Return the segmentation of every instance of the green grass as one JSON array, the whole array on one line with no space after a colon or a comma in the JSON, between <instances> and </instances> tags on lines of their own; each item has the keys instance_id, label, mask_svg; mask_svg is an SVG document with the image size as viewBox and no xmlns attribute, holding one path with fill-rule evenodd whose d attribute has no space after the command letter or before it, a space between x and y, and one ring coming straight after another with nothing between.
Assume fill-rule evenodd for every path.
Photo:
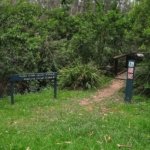
<instances>
[{"instance_id":1,"label":"green grass","mask_svg":"<svg viewBox=\"0 0 150 150\"><path fill-rule=\"evenodd\" d=\"M90 97L95 91L59 91L58 99L54 100L52 97L53 95L52 90L46 89L39 93L34 93L23 95L16 95L15 98L16 102L13 106L8 103L8 98L4 98L0 103L0 150L61 150L65 149L70 150L114 150L119 149L117 145L131 146L131 150L150 150L150 99L146 100L146 98L136 97L132 104L127 104L123 103L121 99L117 102L115 96L101 103L93 104L89 106L80 106L78 101L85 97ZM121 147L121 149L129 149L126 147Z\"/></svg>"}]
</instances>

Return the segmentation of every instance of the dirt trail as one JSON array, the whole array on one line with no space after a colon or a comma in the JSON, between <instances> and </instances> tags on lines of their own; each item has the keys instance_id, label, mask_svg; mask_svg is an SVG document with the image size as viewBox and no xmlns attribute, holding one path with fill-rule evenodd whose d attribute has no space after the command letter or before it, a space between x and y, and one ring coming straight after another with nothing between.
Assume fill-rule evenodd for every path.
<instances>
[{"instance_id":1,"label":"dirt trail","mask_svg":"<svg viewBox=\"0 0 150 150\"><path fill-rule=\"evenodd\" d=\"M98 91L93 97L81 100L79 104L82 106L88 105L93 103L94 102L99 102L107 98L112 96L118 91L122 88L124 87L124 85L125 81L123 80L118 80L122 78L124 78L125 74L121 74L123 75L117 76L118 79L114 79L111 84L107 87L103 89Z\"/></svg>"}]
</instances>

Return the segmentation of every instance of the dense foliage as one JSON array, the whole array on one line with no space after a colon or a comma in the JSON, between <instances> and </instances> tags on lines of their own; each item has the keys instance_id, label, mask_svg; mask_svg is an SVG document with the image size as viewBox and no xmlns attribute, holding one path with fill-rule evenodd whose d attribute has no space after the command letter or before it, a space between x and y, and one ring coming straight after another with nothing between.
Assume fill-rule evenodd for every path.
<instances>
[{"instance_id":1,"label":"dense foliage","mask_svg":"<svg viewBox=\"0 0 150 150\"><path fill-rule=\"evenodd\" d=\"M132 16L130 18L133 22L129 38L131 43L129 43L141 51L145 52L145 58L143 62L139 66L139 68L138 68L135 82L136 90L138 93L145 94L149 96L150 96L150 41L149 43L150 39L150 1L148 0L143 0L138 6L134 8L130 15Z\"/></svg>"},{"instance_id":2,"label":"dense foliage","mask_svg":"<svg viewBox=\"0 0 150 150\"><path fill-rule=\"evenodd\" d=\"M93 64L81 65L83 64L78 64L72 67L62 69L60 73L61 73L60 82L60 86L63 88L67 87L68 88L74 89L78 89L82 87L84 89L88 89L100 87L104 85L109 79L104 76L103 77L101 73L95 66L94 68Z\"/></svg>"},{"instance_id":3,"label":"dense foliage","mask_svg":"<svg viewBox=\"0 0 150 150\"><path fill-rule=\"evenodd\" d=\"M150 0L142 0L131 9L125 12L118 8L117 1L112 0L110 6L105 8L102 2L97 2L94 8L88 3L85 5L86 11L72 15L70 13L69 5L63 5L63 7L59 8L48 9L35 3L30 3L24 0L14 2L7 0L2 0L0 3L0 56L0 93L4 93L7 84L8 76L13 73L34 72L58 71L67 67L70 75L72 72L72 64L76 69L75 62L80 62L82 69L82 65L92 62L98 68L95 70L112 63L112 57L115 55L132 51L143 51L148 52L150 47L149 43L150 37ZM69 4L74 1L68 1ZM92 86L93 88L95 83L94 81Z\"/></svg>"}]
</instances>

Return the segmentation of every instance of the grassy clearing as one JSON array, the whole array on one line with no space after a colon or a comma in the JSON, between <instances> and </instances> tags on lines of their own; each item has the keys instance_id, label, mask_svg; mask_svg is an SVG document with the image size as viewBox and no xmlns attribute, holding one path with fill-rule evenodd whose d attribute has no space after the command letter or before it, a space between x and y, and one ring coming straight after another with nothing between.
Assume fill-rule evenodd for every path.
<instances>
[{"instance_id":1,"label":"grassy clearing","mask_svg":"<svg viewBox=\"0 0 150 150\"><path fill-rule=\"evenodd\" d=\"M120 98L115 96L104 102L90 105L85 107L81 107L78 103L80 99L91 96L95 91L59 91L59 96L57 100L52 99L52 91L47 89L39 93L34 93L23 95L19 95L15 96L16 102L14 106L12 106L8 103L7 99L0 101L0 149L5 150L45 150L49 149L54 150L60 150L64 149L71 150L115 150L120 148L117 146L121 146L121 149L128 149L128 147L133 150L150 150L150 118L149 120L150 112L150 105L149 100L144 99L140 103L141 98L135 96L135 100L133 104L124 104Z\"/></svg>"}]
</instances>

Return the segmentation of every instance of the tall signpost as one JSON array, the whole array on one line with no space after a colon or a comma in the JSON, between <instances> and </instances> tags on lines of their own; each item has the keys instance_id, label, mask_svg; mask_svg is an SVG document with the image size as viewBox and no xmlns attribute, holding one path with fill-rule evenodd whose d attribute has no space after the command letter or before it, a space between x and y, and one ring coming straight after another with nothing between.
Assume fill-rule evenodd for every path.
<instances>
[{"instance_id":1,"label":"tall signpost","mask_svg":"<svg viewBox=\"0 0 150 150\"><path fill-rule=\"evenodd\" d=\"M135 64L135 60L130 60L129 59L128 64L127 78L126 82L125 97L125 102L131 102L133 90L133 84L134 78Z\"/></svg>"}]
</instances>

